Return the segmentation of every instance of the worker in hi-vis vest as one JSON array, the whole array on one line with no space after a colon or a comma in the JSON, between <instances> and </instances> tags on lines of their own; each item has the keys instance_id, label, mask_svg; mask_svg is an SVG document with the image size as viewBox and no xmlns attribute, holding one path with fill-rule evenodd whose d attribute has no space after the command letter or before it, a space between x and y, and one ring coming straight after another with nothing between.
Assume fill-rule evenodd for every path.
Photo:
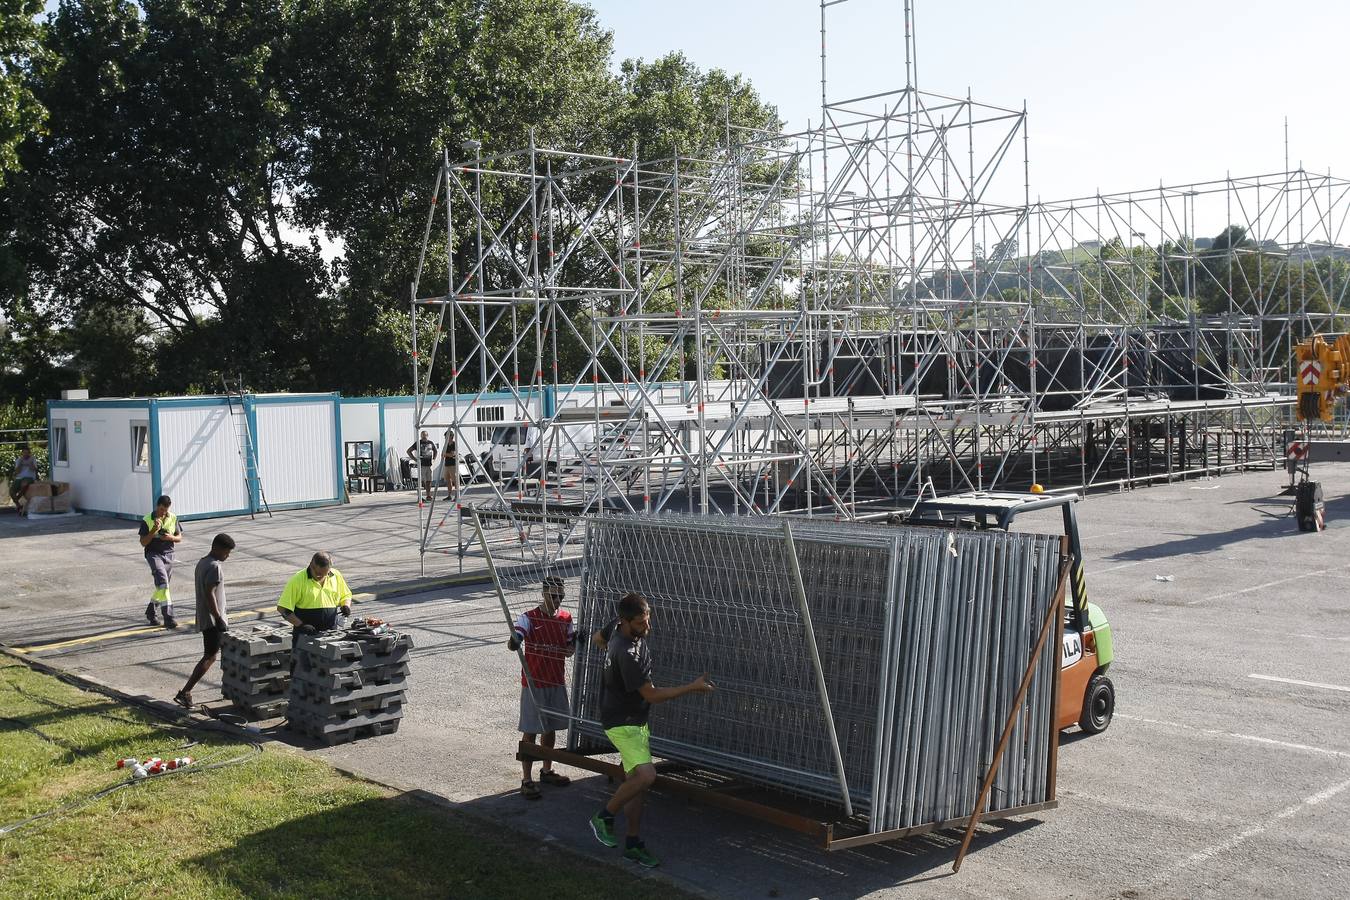
<instances>
[{"instance_id":1,"label":"worker in hi-vis vest","mask_svg":"<svg viewBox=\"0 0 1350 900\"><path fill-rule=\"evenodd\" d=\"M164 628L177 628L177 623L173 615L170 587L176 545L182 541L182 530L177 518L170 510L172 501L169 496L163 495L158 498L153 512L144 516L139 525L140 544L144 549L144 555L152 574L154 588L151 599L145 610L145 616L151 625L160 625L157 613L162 606Z\"/></svg>"},{"instance_id":2,"label":"worker in hi-vis vest","mask_svg":"<svg viewBox=\"0 0 1350 900\"><path fill-rule=\"evenodd\" d=\"M320 551L314 554L309 565L292 576L285 586L277 605L277 612L294 627L296 635L335 629L338 615L350 616L352 595L341 573L333 567L330 553Z\"/></svg>"}]
</instances>

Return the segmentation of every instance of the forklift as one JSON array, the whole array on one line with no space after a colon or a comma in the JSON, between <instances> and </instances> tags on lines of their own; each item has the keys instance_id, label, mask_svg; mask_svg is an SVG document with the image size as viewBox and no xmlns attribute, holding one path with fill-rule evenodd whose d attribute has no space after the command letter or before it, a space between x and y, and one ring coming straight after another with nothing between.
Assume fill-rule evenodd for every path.
<instances>
[{"instance_id":1,"label":"forklift","mask_svg":"<svg viewBox=\"0 0 1350 900\"><path fill-rule=\"evenodd\" d=\"M1088 735L1105 731L1114 716L1115 689L1107 673L1114 657L1110 626L1101 608L1088 601L1083 553L1075 510L1077 494L1053 495L1035 491L1031 492L972 492L919 501L908 514L893 514L888 521L897 524L1008 531L1017 515L1038 510L1060 507L1071 554L1070 582L1073 601L1066 606L1057 721L1061 731L1076 724Z\"/></svg>"}]
</instances>

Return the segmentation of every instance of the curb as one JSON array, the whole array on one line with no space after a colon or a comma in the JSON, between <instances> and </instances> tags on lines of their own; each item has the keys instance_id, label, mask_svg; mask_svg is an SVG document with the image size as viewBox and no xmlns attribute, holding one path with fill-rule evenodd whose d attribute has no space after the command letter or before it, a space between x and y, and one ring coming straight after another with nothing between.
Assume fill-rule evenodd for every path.
<instances>
[{"instance_id":1,"label":"curb","mask_svg":"<svg viewBox=\"0 0 1350 900\"><path fill-rule=\"evenodd\" d=\"M490 583L492 579L490 573L485 570L480 572L473 572L452 576L420 580L384 589L353 593L353 601L378 601L425 592L446 587L453 587L484 583Z\"/></svg>"},{"instance_id":2,"label":"curb","mask_svg":"<svg viewBox=\"0 0 1350 900\"><path fill-rule=\"evenodd\" d=\"M102 694L133 707L153 707L173 714L178 721L192 718L191 714L169 701L143 695L135 695L92 676L72 671L17 651L5 644L0 643L0 657L7 658L23 664L32 670L54 677L83 689ZM215 720L209 721L238 731L245 737L259 738L258 734ZM259 743L272 742L268 739Z\"/></svg>"}]
</instances>

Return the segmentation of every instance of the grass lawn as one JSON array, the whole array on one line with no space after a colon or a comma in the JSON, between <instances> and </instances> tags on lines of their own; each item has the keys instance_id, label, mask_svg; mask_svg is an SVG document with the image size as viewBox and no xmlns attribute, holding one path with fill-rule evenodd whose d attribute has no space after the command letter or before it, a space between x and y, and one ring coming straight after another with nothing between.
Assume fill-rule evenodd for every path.
<instances>
[{"instance_id":1,"label":"grass lawn","mask_svg":"<svg viewBox=\"0 0 1350 900\"><path fill-rule=\"evenodd\" d=\"M184 731L99 694L85 692L0 656L0 827L90 796L128 778L114 766L120 757L195 757L195 768L128 786L0 836L0 897L242 897L667 898L681 896L668 885L595 862L341 774L322 762L282 750L261 751L221 731Z\"/></svg>"}]
</instances>

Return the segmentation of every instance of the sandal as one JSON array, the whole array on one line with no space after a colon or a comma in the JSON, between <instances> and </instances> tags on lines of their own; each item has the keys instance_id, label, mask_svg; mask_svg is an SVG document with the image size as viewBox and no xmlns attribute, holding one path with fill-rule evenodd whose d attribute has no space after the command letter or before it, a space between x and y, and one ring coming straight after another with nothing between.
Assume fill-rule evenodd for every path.
<instances>
[{"instance_id":1,"label":"sandal","mask_svg":"<svg viewBox=\"0 0 1350 900\"><path fill-rule=\"evenodd\" d=\"M174 702L186 709L192 710L193 706L192 696L188 693L180 690L173 698Z\"/></svg>"},{"instance_id":2,"label":"sandal","mask_svg":"<svg viewBox=\"0 0 1350 900\"><path fill-rule=\"evenodd\" d=\"M522 797L529 800L540 800L542 795L534 781L522 781L521 786L519 790Z\"/></svg>"},{"instance_id":3,"label":"sandal","mask_svg":"<svg viewBox=\"0 0 1350 900\"><path fill-rule=\"evenodd\" d=\"M551 770L542 770L539 778L540 782L557 786L565 786L571 783L571 779L568 776L562 775Z\"/></svg>"}]
</instances>

